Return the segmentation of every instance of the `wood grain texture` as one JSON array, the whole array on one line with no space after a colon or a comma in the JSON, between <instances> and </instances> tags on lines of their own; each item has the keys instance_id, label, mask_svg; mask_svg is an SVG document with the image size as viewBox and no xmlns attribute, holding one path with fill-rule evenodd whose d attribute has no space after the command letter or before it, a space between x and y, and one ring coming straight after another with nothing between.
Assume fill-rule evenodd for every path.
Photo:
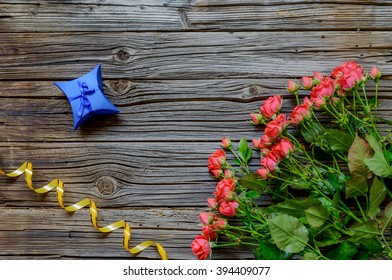
<instances>
[{"instance_id":1,"label":"wood grain texture","mask_svg":"<svg viewBox=\"0 0 392 280\"><path fill-rule=\"evenodd\" d=\"M122 248L122 241L123 231L120 229L108 234L102 234L92 227L89 218L88 209L82 209L71 215L60 209L41 209L0 207L0 217L2 221L0 236L0 258L15 259L25 258L34 259L50 258L55 259L93 259L112 258L131 259L136 257L140 259L158 259L159 257L153 247L144 251L137 256L133 256ZM126 220L130 225L132 230L130 246L152 239L165 245L168 255L172 259L195 259L190 249L190 241L189 236L200 233L194 229L198 227L195 217L204 209L194 208L183 209L169 208L161 208L157 210L145 208L133 208L125 210L112 210L99 209L98 224L105 225L118 220ZM246 250L239 248L235 250L217 250L214 257L220 259L240 259L253 257Z\"/></svg>"},{"instance_id":2,"label":"wood grain texture","mask_svg":"<svg viewBox=\"0 0 392 280\"><path fill-rule=\"evenodd\" d=\"M392 97L392 0L325 0L321 1L301 0L110 0L44 1L0 0L0 152L0 168L11 171L27 160L34 164L33 182L37 188L57 177L65 182L65 204L72 204L87 196L96 202L99 210L99 222L103 225L121 219L127 220L133 228L131 245L151 239L162 243L171 259L195 259L189 246L194 236L200 232L198 213L207 209L206 198L212 195L216 182L207 171L207 161L210 154L218 148L223 135L237 141L243 136L250 140L261 136L262 130L249 124L249 112L256 110L269 95L279 93L284 95L285 101L282 111L289 114L294 104L293 97L285 91L287 79L299 79L304 75L311 75L316 70L326 75L341 62L355 60L368 70L375 64L382 69L383 76L380 84L381 116L391 119ZM158 259L155 249L148 249L135 258L123 249L121 230L104 236L91 226L86 208L68 216L58 205L54 192L41 196L28 189L23 178L11 179L0 176L0 259ZM70 80L86 73L98 64L102 64L105 94L121 111L119 115L97 117L76 131L72 130L72 116L68 102L63 94L52 82ZM213 259L252 259L252 251L248 248L214 250ZM259 203L264 206L272 204L271 197L265 196ZM256 152L250 168L257 169L259 162ZM368 89L369 96L374 95L374 86Z\"/></svg>"},{"instance_id":3,"label":"wood grain texture","mask_svg":"<svg viewBox=\"0 0 392 280\"><path fill-rule=\"evenodd\" d=\"M382 69L385 76L389 76L392 71L391 60L392 32L322 32L250 32L220 33L208 32L174 33L109 33L104 36L99 33L52 33L39 36L29 33L2 34L0 64L0 79L24 80L28 77L33 80L56 80L71 79L83 74L101 62L104 79L191 79L230 78L295 77L317 70L327 74L335 67L346 60L355 60L368 69L375 64Z\"/></svg>"},{"instance_id":4,"label":"wood grain texture","mask_svg":"<svg viewBox=\"0 0 392 280\"><path fill-rule=\"evenodd\" d=\"M110 0L112 1L74 1L70 2L58 1L38 1L31 3L24 1L3 1L0 5L0 32L71 32L89 31L100 32L144 30L176 31L181 30L355 30L359 29L368 30L392 30L392 21L390 14L392 10L392 1L339 1L339 5L334 1L305 1L301 0L283 1L222 1L198 0L194 1L182 0L173 1L169 0L159 1L144 0L140 1Z\"/></svg>"}]
</instances>

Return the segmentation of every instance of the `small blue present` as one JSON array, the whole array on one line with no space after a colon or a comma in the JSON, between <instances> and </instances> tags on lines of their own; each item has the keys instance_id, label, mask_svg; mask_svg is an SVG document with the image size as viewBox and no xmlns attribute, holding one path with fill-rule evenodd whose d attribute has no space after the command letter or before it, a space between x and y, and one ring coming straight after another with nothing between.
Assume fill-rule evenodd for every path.
<instances>
[{"instance_id":1,"label":"small blue present","mask_svg":"<svg viewBox=\"0 0 392 280\"><path fill-rule=\"evenodd\" d=\"M54 84L62 90L69 100L73 112L74 126L74 130L75 130L90 118L95 115L115 114L119 112L119 111L106 97L103 92L102 85L101 66L99 65L94 69L82 77L66 82L54 82Z\"/></svg>"}]
</instances>

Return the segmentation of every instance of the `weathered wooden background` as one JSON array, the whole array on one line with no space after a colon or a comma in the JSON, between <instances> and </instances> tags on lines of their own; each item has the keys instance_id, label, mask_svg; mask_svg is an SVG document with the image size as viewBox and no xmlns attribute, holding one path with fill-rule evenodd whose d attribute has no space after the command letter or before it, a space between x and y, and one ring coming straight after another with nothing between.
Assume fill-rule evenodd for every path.
<instances>
[{"instance_id":1,"label":"weathered wooden background","mask_svg":"<svg viewBox=\"0 0 392 280\"><path fill-rule=\"evenodd\" d=\"M163 243L170 259L195 259L190 249L190 243L200 230L198 213L206 208L206 199L214 191L215 181L207 172L208 155L219 148L219 140L225 135L237 141L242 135L250 139L258 137L260 132L248 123L249 112L256 110L267 96L274 93L285 93L286 80L312 74L316 70L326 74L341 62L354 60L366 68L376 65L382 69L383 77L381 81L382 113L389 116L392 106L392 0L326 0L322 1L306 0L101 0L49 1L3 0L0 5L0 167L9 173L27 160L35 166L34 181L37 188L58 177L65 182L65 201L67 205L88 197L97 201L101 226L125 218L133 228L131 246L150 239ZM62 258L133 258L122 247L122 230L104 236L91 226L87 208L68 216L57 204L54 193L40 196L26 188L23 178L11 179L0 177L0 259ZM86 73L101 63L106 95L121 111L119 115L98 117L74 132L70 106L64 95L52 82L70 80ZM238 250L219 250L212 258L252 258L250 251ZM138 258L159 258L152 247L140 254Z\"/></svg>"}]
</instances>

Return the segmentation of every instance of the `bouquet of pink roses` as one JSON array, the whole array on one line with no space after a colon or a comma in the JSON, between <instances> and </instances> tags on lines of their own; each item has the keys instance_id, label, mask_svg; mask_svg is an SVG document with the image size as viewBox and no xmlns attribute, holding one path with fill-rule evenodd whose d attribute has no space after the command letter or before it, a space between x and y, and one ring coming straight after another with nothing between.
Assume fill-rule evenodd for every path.
<instances>
[{"instance_id":1,"label":"bouquet of pink roses","mask_svg":"<svg viewBox=\"0 0 392 280\"><path fill-rule=\"evenodd\" d=\"M381 129L382 125L392 123L378 116L378 86L381 73L375 66L367 74L356 62L346 62L333 70L330 76L324 76L317 72L311 77L302 77L302 87L290 80L286 89L295 96L297 103L289 116L281 112L283 101L281 95L274 95L265 100L258 112L250 114L252 124L263 127L264 131L260 138L252 140L254 149L259 152L261 168L251 172L249 164L253 150L246 139L242 138L235 149L230 139L223 137L221 145L224 150L218 150L210 156L208 169L218 181L213 197L208 198L209 211L199 213L203 232L196 237L191 246L194 253L200 259L208 258L214 248L230 246L246 246L252 249L256 259L365 259L392 258L390 231L392 224L392 193L390 188L392 176L392 147L390 130ZM374 81L374 95L367 94L366 89L368 81ZM263 207L262 200L265 196L273 200L272 206ZM310 91L310 95L301 100L303 91ZM227 157L225 150L232 155Z\"/></svg>"}]
</instances>

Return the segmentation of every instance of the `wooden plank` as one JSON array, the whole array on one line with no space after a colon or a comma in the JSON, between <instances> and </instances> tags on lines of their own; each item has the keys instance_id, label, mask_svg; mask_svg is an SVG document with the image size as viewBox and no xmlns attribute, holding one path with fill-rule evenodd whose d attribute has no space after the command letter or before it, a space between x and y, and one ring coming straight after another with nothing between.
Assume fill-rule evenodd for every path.
<instances>
[{"instance_id":1,"label":"wooden plank","mask_svg":"<svg viewBox=\"0 0 392 280\"><path fill-rule=\"evenodd\" d=\"M33 3L26 3L26 1L12 1L5 4L3 0L0 6L0 32L52 32L89 31L100 32L115 31L138 30L179 30L183 29L183 24L179 10L183 5L185 1L174 1L169 8L167 1L158 0L158 1L147 0L137 1L115 1L74 1L70 2L58 1L37 1Z\"/></svg>"},{"instance_id":2,"label":"wooden plank","mask_svg":"<svg viewBox=\"0 0 392 280\"><path fill-rule=\"evenodd\" d=\"M126 107L120 107L122 113L116 116L96 116L81 129L73 132L73 121L66 101L38 100L23 100L19 99L8 103L3 102L0 106L2 113L1 122L3 126L0 140L6 143L31 141L54 142L63 142L76 141L87 142L110 141L212 141L220 139L224 134L236 138L240 135L249 138L258 136L262 131L249 124L249 113L260 107L262 102L244 103L225 101L204 102L200 101L178 102L164 102ZM382 106L379 111L380 115L386 117L390 116L391 100L381 100ZM289 114L293 107L291 106L282 110L283 113Z\"/></svg>"},{"instance_id":3,"label":"wooden plank","mask_svg":"<svg viewBox=\"0 0 392 280\"><path fill-rule=\"evenodd\" d=\"M3 156L0 161L1 168L6 172L10 172L17 168L26 160L31 161L34 167L33 183L36 188L41 187L56 178L62 180L65 185L64 201L67 206L87 197L95 200L100 208L136 207L168 207L191 206L206 207L206 200L214 192L217 181L211 177L207 170L209 154L220 148L218 138L215 143L195 143L191 141L182 143L169 143L161 141L151 143L147 142L133 143L124 142L90 143L86 142L78 143L28 143L24 144L8 143L0 143ZM54 191L46 195L38 195L27 188L23 178L8 178L0 176L0 205L5 206L42 207L57 206L57 200ZM259 162L255 151L252 169L257 170ZM265 205L270 203L269 198L265 198Z\"/></svg>"},{"instance_id":4,"label":"wooden plank","mask_svg":"<svg viewBox=\"0 0 392 280\"><path fill-rule=\"evenodd\" d=\"M392 6L385 6L385 4L392 5L390 1L382 3L379 1L380 6L374 5L374 1L365 1L366 5L360 5L359 3L351 1L347 3L329 3L316 1L304 3L303 1L268 1L268 4L253 4L257 1L237 1L237 5L231 3L231 1L200 1L200 6L187 11L186 15L191 27L195 29L224 30L355 30L359 29L364 30L391 30L391 18ZM245 2L253 2L248 4Z\"/></svg>"},{"instance_id":5,"label":"wooden plank","mask_svg":"<svg viewBox=\"0 0 392 280\"><path fill-rule=\"evenodd\" d=\"M315 70L328 73L336 66L345 61L355 60L368 69L375 64L381 68L385 76L391 75L390 50L392 47L391 32L253 32L223 33L199 32L197 33L109 33L104 36L99 33L54 33L37 35L24 33L18 34L2 34L2 40L0 62L0 80L26 80L26 76L33 80L63 80L70 79L83 75L98 64L102 64L103 78L108 79L186 79L285 77L297 77L306 73L311 73Z\"/></svg>"},{"instance_id":6,"label":"wooden plank","mask_svg":"<svg viewBox=\"0 0 392 280\"><path fill-rule=\"evenodd\" d=\"M154 81L105 80L105 90L111 100L121 111L118 115L114 115L94 117L91 121L80 129L73 131L73 121L70 106L63 93L50 82L32 81L33 82L19 81L0 82L0 123L2 127L0 141L9 145L15 142L61 142L144 141L155 142L162 141L187 142L191 141L216 142L224 135L237 139L244 136L250 139L258 137L261 131L249 124L249 113L256 111L268 96L278 93L282 94L285 100L282 112L289 114L294 106L293 97L285 89L286 79L276 78L275 79L211 80L178 80ZM379 115L390 119L392 80L382 80L380 84L381 105ZM369 83L368 92L369 96L374 96L374 87ZM310 93L304 90L303 95Z\"/></svg>"},{"instance_id":7,"label":"wooden plank","mask_svg":"<svg viewBox=\"0 0 392 280\"><path fill-rule=\"evenodd\" d=\"M346 1L319 1L300 0L282 1L275 0L267 1L232 1L202 0L190 1L184 0L170 1L164 0L154 1L150 0L134 1L117 0L97 1L74 1L67 3L61 0L48 2L38 1L31 3L24 1L3 1L0 5L0 32L40 32L87 31L102 32L140 30L168 30L172 31L185 30L355 30L359 29L368 30L391 30L392 22L390 15L392 9L390 0L384 1Z\"/></svg>"},{"instance_id":8,"label":"wooden plank","mask_svg":"<svg viewBox=\"0 0 392 280\"><path fill-rule=\"evenodd\" d=\"M108 234L102 234L92 227L89 218L89 214L87 209L80 210L71 215L67 214L61 209L40 208L42 209L0 207L0 214L1 219L0 228L0 259L36 258L40 259L45 258L73 258L105 259L112 258L131 259L135 257L122 248L122 237L123 231L120 229ZM186 209L171 208L151 209L137 209L111 210L99 209L99 223L103 225L119 220L127 220L132 229L130 246L135 246L139 243L148 240L153 240L161 243L166 248L169 259L196 259L189 246L195 235L199 234L200 230L198 215L203 209L192 208ZM244 248L236 250L227 249L214 252L214 259L227 259L232 258L239 259L251 257L251 251ZM149 248L137 256L140 259L155 259L159 258L154 248Z\"/></svg>"}]
</instances>

